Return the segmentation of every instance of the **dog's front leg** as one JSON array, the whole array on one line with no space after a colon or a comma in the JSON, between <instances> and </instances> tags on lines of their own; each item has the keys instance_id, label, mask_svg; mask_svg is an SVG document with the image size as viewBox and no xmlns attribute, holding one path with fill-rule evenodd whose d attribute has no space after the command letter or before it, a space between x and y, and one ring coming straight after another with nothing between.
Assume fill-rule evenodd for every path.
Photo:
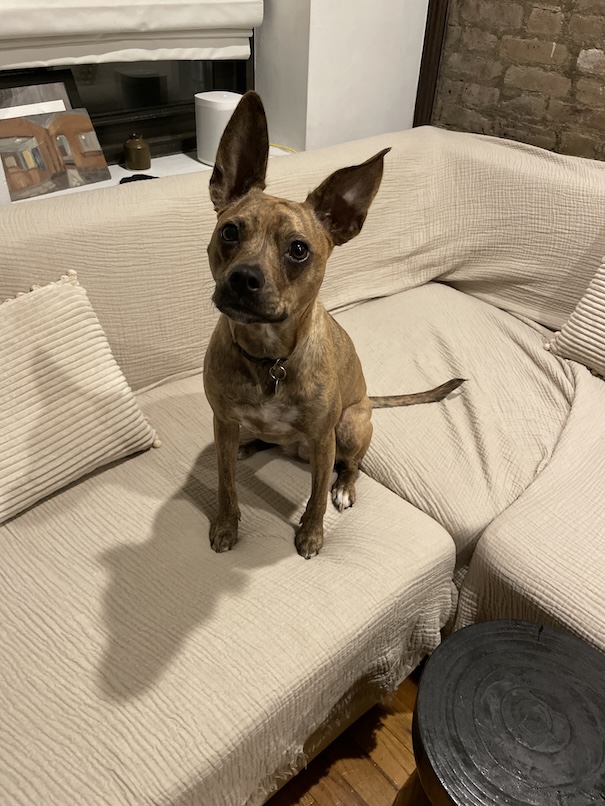
<instances>
[{"instance_id":1,"label":"dog's front leg","mask_svg":"<svg viewBox=\"0 0 605 806\"><path fill-rule=\"evenodd\" d=\"M309 439L310 459L312 475L312 491L295 538L295 544L298 552L304 559L309 559L317 554L323 545L323 520L327 505L328 493L335 460L336 442L335 432L333 428L329 433L316 440Z\"/></svg>"},{"instance_id":2,"label":"dog's front leg","mask_svg":"<svg viewBox=\"0 0 605 806\"><path fill-rule=\"evenodd\" d=\"M238 523L240 516L235 485L235 472L239 442L239 425L233 423L221 421L215 415L214 420L214 432L218 470L218 513L216 518L210 525L210 541L212 549L217 552L223 552L232 548L237 541Z\"/></svg>"}]
</instances>

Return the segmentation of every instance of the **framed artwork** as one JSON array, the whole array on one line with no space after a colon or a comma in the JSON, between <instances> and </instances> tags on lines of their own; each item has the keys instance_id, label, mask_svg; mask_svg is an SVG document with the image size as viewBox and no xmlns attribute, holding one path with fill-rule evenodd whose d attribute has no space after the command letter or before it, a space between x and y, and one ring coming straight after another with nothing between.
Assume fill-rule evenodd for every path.
<instances>
[{"instance_id":1,"label":"framed artwork","mask_svg":"<svg viewBox=\"0 0 605 806\"><path fill-rule=\"evenodd\" d=\"M70 109L55 112L0 119L0 158L10 201L16 201L110 179L110 173L90 117L85 109Z\"/></svg>"}]
</instances>

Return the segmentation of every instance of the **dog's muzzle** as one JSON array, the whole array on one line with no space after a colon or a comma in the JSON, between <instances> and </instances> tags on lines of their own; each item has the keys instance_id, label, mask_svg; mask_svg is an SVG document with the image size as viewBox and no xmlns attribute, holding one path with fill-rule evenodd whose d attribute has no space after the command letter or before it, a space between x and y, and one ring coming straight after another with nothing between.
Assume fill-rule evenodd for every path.
<instances>
[{"instance_id":1,"label":"dog's muzzle","mask_svg":"<svg viewBox=\"0 0 605 806\"><path fill-rule=\"evenodd\" d=\"M220 311L235 321L242 323L276 323L282 321L286 318L286 314L276 312L268 302L266 294L262 293L266 283L265 276L260 267L246 264L241 264L234 267L224 280L217 286L213 296L213 302Z\"/></svg>"}]
</instances>

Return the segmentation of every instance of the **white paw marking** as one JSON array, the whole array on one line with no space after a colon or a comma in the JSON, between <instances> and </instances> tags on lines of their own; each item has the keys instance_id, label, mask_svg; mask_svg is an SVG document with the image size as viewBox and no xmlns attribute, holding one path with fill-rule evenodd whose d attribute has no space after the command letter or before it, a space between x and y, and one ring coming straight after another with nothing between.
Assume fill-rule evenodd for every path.
<instances>
[{"instance_id":1,"label":"white paw marking","mask_svg":"<svg viewBox=\"0 0 605 806\"><path fill-rule=\"evenodd\" d=\"M354 504L347 490L340 488L335 488L332 492L332 496L333 502L337 509L341 512L345 509L350 507Z\"/></svg>"}]
</instances>

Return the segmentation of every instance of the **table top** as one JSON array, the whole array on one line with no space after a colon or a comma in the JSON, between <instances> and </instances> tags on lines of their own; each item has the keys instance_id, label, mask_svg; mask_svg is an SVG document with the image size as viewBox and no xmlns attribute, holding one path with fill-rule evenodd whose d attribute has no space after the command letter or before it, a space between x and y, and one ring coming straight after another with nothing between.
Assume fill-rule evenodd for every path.
<instances>
[{"instance_id":1,"label":"table top","mask_svg":"<svg viewBox=\"0 0 605 806\"><path fill-rule=\"evenodd\" d=\"M509 806L578 806L605 802L605 655L582 640L544 626L518 621L492 621L468 627L448 637L429 659L420 682L415 718L415 746L419 743L419 773L425 784L427 762L443 790L441 802L470 806L505 804Z\"/></svg>"}]
</instances>

